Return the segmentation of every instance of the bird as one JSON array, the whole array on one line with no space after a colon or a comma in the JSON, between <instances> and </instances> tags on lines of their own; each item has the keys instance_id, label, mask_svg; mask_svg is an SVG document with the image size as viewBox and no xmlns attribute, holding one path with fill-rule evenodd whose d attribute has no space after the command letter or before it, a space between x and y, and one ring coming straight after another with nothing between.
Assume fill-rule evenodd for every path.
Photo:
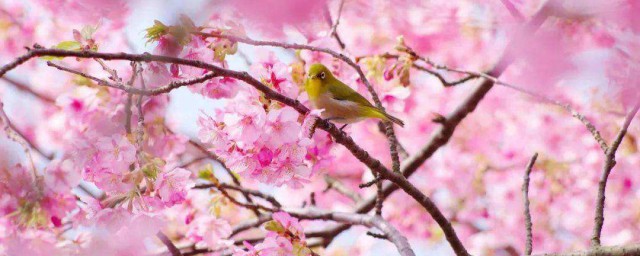
<instances>
[{"instance_id":1,"label":"bird","mask_svg":"<svg viewBox=\"0 0 640 256\"><path fill-rule=\"evenodd\" d=\"M321 114L321 117L334 122L345 124L340 128L341 130L349 124L354 123L369 118L376 118L385 121L390 121L404 128L404 122L371 104L367 99L334 76L327 67L320 63L314 63L309 67L304 86L310 101L316 109L325 109Z\"/></svg>"}]
</instances>

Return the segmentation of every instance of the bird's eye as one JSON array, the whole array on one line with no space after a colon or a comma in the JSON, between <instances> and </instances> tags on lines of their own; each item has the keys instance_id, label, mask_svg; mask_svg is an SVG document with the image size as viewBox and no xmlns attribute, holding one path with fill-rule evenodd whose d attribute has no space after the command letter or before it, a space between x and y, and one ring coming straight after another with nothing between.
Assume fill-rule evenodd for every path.
<instances>
[{"instance_id":1,"label":"bird's eye","mask_svg":"<svg viewBox=\"0 0 640 256\"><path fill-rule=\"evenodd\" d=\"M321 79L325 79L325 72L322 72L317 76Z\"/></svg>"}]
</instances>

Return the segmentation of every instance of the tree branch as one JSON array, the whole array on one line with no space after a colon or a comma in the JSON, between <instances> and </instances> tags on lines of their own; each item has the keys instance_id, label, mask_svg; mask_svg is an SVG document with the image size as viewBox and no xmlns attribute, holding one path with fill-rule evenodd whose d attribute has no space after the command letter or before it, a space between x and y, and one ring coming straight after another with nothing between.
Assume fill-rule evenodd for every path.
<instances>
[{"instance_id":1,"label":"tree branch","mask_svg":"<svg viewBox=\"0 0 640 256\"><path fill-rule=\"evenodd\" d=\"M283 207L273 196L265 194L260 191L232 185L223 183L217 184L212 183L208 184L197 185L192 188L195 189L204 189L215 188L224 190L225 189L233 190L247 194L264 199L270 203L274 206L278 208Z\"/></svg>"},{"instance_id":2,"label":"tree branch","mask_svg":"<svg viewBox=\"0 0 640 256\"><path fill-rule=\"evenodd\" d=\"M168 249L172 256L182 256L182 254L180 251L173 243L162 231L158 231L158 232L156 235L165 245Z\"/></svg>"},{"instance_id":3,"label":"tree branch","mask_svg":"<svg viewBox=\"0 0 640 256\"><path fill-rule=\"evenodd\" d=\"M403 236L400 232L387 222L378 216L374 216L361 214L333 212L323 211L313 208L307 208L303 209L287 210L291 215L300 219L321 220L329 220L370 227L379 229L396 247L401 255L415 255L408 242L407 238Z\"/></svg>"},{"instance_id":4,"label":"tree branch","mask_svg":"<svg viewBox=\"0 0 640 256\"><path fill-rule=\"evenodd\" d=\"M606 152L606 158L604 163L601 177L599 182L598 193L595 212L593 233L592 234L591 243L592 247L596 247L600 246L600 239L604 218L605 190L608 177L616 163L615 156L616 152L624 137L630 124L640 107L640 100L627 114L620 130Z\"/></svg>"},{"instance_id":5,"label":"tree branch","mask_svg":"<svg viewBox=\"0 0 640 256\"><path fill-rule=\"evenodd\" d=\"M142 89L134 87L128 87L120 83L115 83L111 82L86 74L82 72L70 69L54 63L48 60L47 65L63 71L79 75L92 80L96 82L100 85L122 90L128 93L130 93L151 96L157 95L169 92L180 87L185 86L191 85L199 83L204 82L212 78L219 76L214 72L210 72L199 77L178 81L174 81L164 86L152 89Z\"/></svg>"},{"instance_id":6,"label":"tree branch","mask_svg":"<svg viewBox=\"0 0 640 256\"><path fill-rule=\"evenodd\" d=\"M514 18L520 22L523 22L525 19L521 12L517 10L517 9L513 3L509 0L501 0L501 1L506 8Z\"/></svg>"},{"instance_id":7,"label":"tree branch","mask_svg":"<svg viewBox=\"0 0 640 256\"><path fill-rule=\"evenodd\" d=\"M524 203L524 212L525 220L526 236L525 251L525 255L531 255L532 249L532 224L530 210L529 204L530 205L528 193L529 187L530 178L530 174L537 158L539 153L535 153L527 165L523 183L522 188Z\"/></svg>"},{"instance_id":8,"label":"tree branch","mask_svg":"<svg viewBox=\"0 0 640 256\"><path fill-rule=\"evenodd\" d=\"M330 12L327 4L324 9L324 15L327 23L330 27L330 35L334 37L340 48L344 50L346 46L342 40L337 32L337 27L340 21L340 19L342 11L344 4L344 0L340 0L339 7L335 24L332 20Z\"/></svg>"},{"instance_id":9,"label":"tree branch","mask_svg":"<svg viewBox=\"0 0 640 256\"><path fill-rule=\"evenodd\" d=\"M2 77L1 79L8 83L12 85L19 90L27 93L32 95L38 99L48 104L55 104L55 99L38 92L34 90L30 87L22 83L8 77Z\"/></svg>"},{"instance_id":10,"label":"tree branch","mask_svg":"<svg viewBox=\"0 0 640 256\"><path fill-rule=\"evenodd\" d=\"M605 247L605 246L593 248L591 250L575 252L563 253L551 253L536 255L539 256L629 256L640 255L640 244L633 244L635 245L619 246L615 246Z\"/></svg>"},{"instance_id":11,"label":"tree branch","mask_svg":"<svg viewBox=\"0 0 640 256\"><path fill-rule=\"evenodd\" d=\"M353 202L358 203L362 201L362 197L356 192L348 188L339 180L325 173L324 178L324 179L327 184L327 188L324 190L326 191L333 188L334 189L339 193L351 199Z\"/></svg>"}]
</instances>

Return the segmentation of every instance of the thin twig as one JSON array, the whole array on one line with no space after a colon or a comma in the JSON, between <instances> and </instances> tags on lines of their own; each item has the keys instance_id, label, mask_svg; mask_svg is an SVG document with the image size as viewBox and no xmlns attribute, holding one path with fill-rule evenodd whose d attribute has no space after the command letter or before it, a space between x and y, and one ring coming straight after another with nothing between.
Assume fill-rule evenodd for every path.
<instances>
[{"instance_id":1,"label":"thin twig","mask_svg":"<svg viewBox=\"0 0 640 256\"><path fill-rule=\"evenodd\" d=\"M376 199L375 214L378 216L382 216L382 210L384 198L384 195L382 189L382 181L381 176L378 172L374 172L374 175L376 175Z\"/></svg>"},{"instance_id":2,"label":"thin twig","mask_svg":"<svg viewBox=\"0 0 640 256\"><path fill-rule=\"evenodd\" d=\"M530 180L530 174L537 158L539 153L535 153L527 165L524 177L524 181L522 187L523 196L524 202L524 211L526 232L525 255L531 255L532 249L532 223L530 211L530 205L528 193Z\"/></svg>"},{"instance_id":3,"label":"thin twig","mask_svg":"<svg viewBox=\"0 0 640 256\"><path fill-rule=\"evenodd\" d=\"M234 184L240 187L241 186L241 182L226 164L218 155L210 151L204 146L191 138L188 143L197 149L209 158L219 163L224 170L231 178ZM247 202L252 203L252 200L249 195L243 192L243 195ZM252 209L256 216L260 216L260 212L254 209ZM176 134L167 127L165 128L171 133Z\"/></svg>"},{"instance_id":4,"label":"thin twig","mask_svg":"<svg viewBox=\"0 0 640 256\"><path fill-rule=\"evenodd\" d=\"M326 174L325 173L324 178L325 182L327 183L327 187L325 191L329 189L334 189L339 193L346 196L352 200L353 202L358 203L362 200L362 197L355 191L348 188L339 180Z\"/></svg>"},{"instance_id":5,"label":"thin twig","mask_svg":"<svg viewBox=\"0 0 640 256\"><path fill-rule=\"evenodd\" d=\"M162 231L158 231L158 233L156 233L156 235L165 245L168 249L172 256L182 256L182 254L180 251L173 243Z\"/></svg>"},{"instance_id":6,"label":"thin twig","mask_svg":"<svg viewBox=\"0 0 640 256\"><path fill-rule=\"evenodd\" d=\"M222 183L216 184L212 183L210 184L203 184L194 186L193 189L206 189L211 188L224 189L228 189L244 193L261 198L271 203L274 207L279 208L283 206L272 196L261 192L257 190L254 190L238 186L239 185L234 185Z\"/></svg>"},{"instance_id":7,"label":"thin twig","mask_svg":"<svg viewBox=\"0 0 640 256\"><path fill-rule=\"evenodd\" d=\"M517 21L522 22L525 20L524 16L515 6L510 0L501 0L501 1L506 8L510 13Z\"/></svg>"},{"instance_id":8,"label":"thin twig","mask_svg":"<svg viewBox=\"0 0 640 256\"><path fill-rule=\"evenodd\" d=\"M2 77L1 79L12 85L19 90L27 93L32 95L38 99L46 103L51 105L55 104L55 99L38 92L34 90L29 86L28 86L23 83L19 82L16 80L6 77Z\"/></svg>"},{"instance_id":9,"label":"thin twig","mask_svg":"<svg viewBox=\"0 0 640 256\"><path fill-rule=\"evenodd\" d=\"M338 27L340 21L341 15L345 0L340 0L337 16L335 22L332 21L331 14L327 4L324 9L324 15L327 23L330 27L330 35L334 37L335 38L337 43L339 44L340 48L344 50L346 46L337 32L337 25Z\"/></svg>"},{"instance_id":10,"label":"thin twig","mask_svg":"<svg viewBox=\"0 0 640 256\"><path fill-rule=\"evenodd\" d=\"M366 234L372 237L384 240L388 240L388 237L386 235L382 234L378 234L371 231L367 231L367 233Z\"/></svg>"},{"instance_id":11,"label":"thin twig","mask_svg":"<svg viewBox=\"0 0 640 256\"><path fill-rule=\"evenodd\" d=\"M374 177L374 179L365 183L359 185L359 188L365 188L370 187L376 184L381 178L378 176L379 177Z\"/></svg>"},{"instance_id":12,"label":"thin twig","mask_svg":"<svg viewBox=\"0 0 640 256\"><path fill-rule=\"evenodd\" d=\"M204 82L210 79L219 76L214 72L210 72L206 74L196 78L188 79L180 81L174 81L164 86L156 88L150 89L141 89L133 87L127 87L119 83L115 83L111 82L89 75L85 73L67 68L49 61L48 60L47 65L58 69L64 71L85 77L94 81L101 85L113 88L122 90L129 93L151 96L162 94L173 90L183 86L187 86L196 84Z\"/></svg>"},{"instance_id":13,"label":"thin twig","mask_svg":"<svg viewBox=\"0 0 640 256\"><path fill-rule=\"evenodd\" d=\"M601 177L599 182L594 221L594 226L591 241L592 248L600 246L600 240L602 228L604 220L605 191L608 177L616 163L615 156L616 156L616 152L623 139L626 134L631 122L638 111L640 107L640 100L627 114L620 130L606 152L606 157Z\"/></svg>"},{"instance_id":14,"label":"thin twig","mask_svg":"<svg viewBox=\"0 0 640 256\"><path fill-rule=\"evenodd\" d=\"M0 123L9 139L10 139L21 145L24 149L26 154L30 159L33 164L33 159L31 157L30 149L32 149L45 159L52 160L54 156L53 154L47 154L33 142L25 135L19 130L15 126L11 121L4 111L2 101L0 101Z\"/></svg>"},{"instance_id":15,"label":"thin twig","mask_svg":"<svg viewBox=\"0 0 640 256\"><path fill-rule=\"evenodd\" d=\"M99 63L103 69L105 71L110 74L110 75L109 79L119 84L122 82L117 73L114 69L112 69L105 64L103 60L99 59L95 59L95 61Z\"/></svg>"}]
</instances>

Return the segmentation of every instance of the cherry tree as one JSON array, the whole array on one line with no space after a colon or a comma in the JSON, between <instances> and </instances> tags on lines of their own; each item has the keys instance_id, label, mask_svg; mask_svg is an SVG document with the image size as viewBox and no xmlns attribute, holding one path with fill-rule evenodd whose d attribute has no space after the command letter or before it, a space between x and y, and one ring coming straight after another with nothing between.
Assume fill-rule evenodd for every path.
<instances>
[{"instance_id":1,"label":"cherry tree","mask_svg":"<svg viewBox=\"0 0 640 256\"><path fill-rule=\"evenodd\" d=\"M502 0L498 1L340 0L274 0L196 1L197 10L150 22L139 16L151 1L43 0L0 0L0 160L0 254L5 255L374 255L640 255L640 183L637 129L633 122L640 105L640 15L640 0ZM348 126L343 130L319 115L322 110L311 109L304 88L307 68L314 63L324 63L338 77L379 107L405 121L405 128L370 119ZM210 103L193 113L191 99ZM133 24L147 28L131 34Z\"/></svg>"}]
</instances>

